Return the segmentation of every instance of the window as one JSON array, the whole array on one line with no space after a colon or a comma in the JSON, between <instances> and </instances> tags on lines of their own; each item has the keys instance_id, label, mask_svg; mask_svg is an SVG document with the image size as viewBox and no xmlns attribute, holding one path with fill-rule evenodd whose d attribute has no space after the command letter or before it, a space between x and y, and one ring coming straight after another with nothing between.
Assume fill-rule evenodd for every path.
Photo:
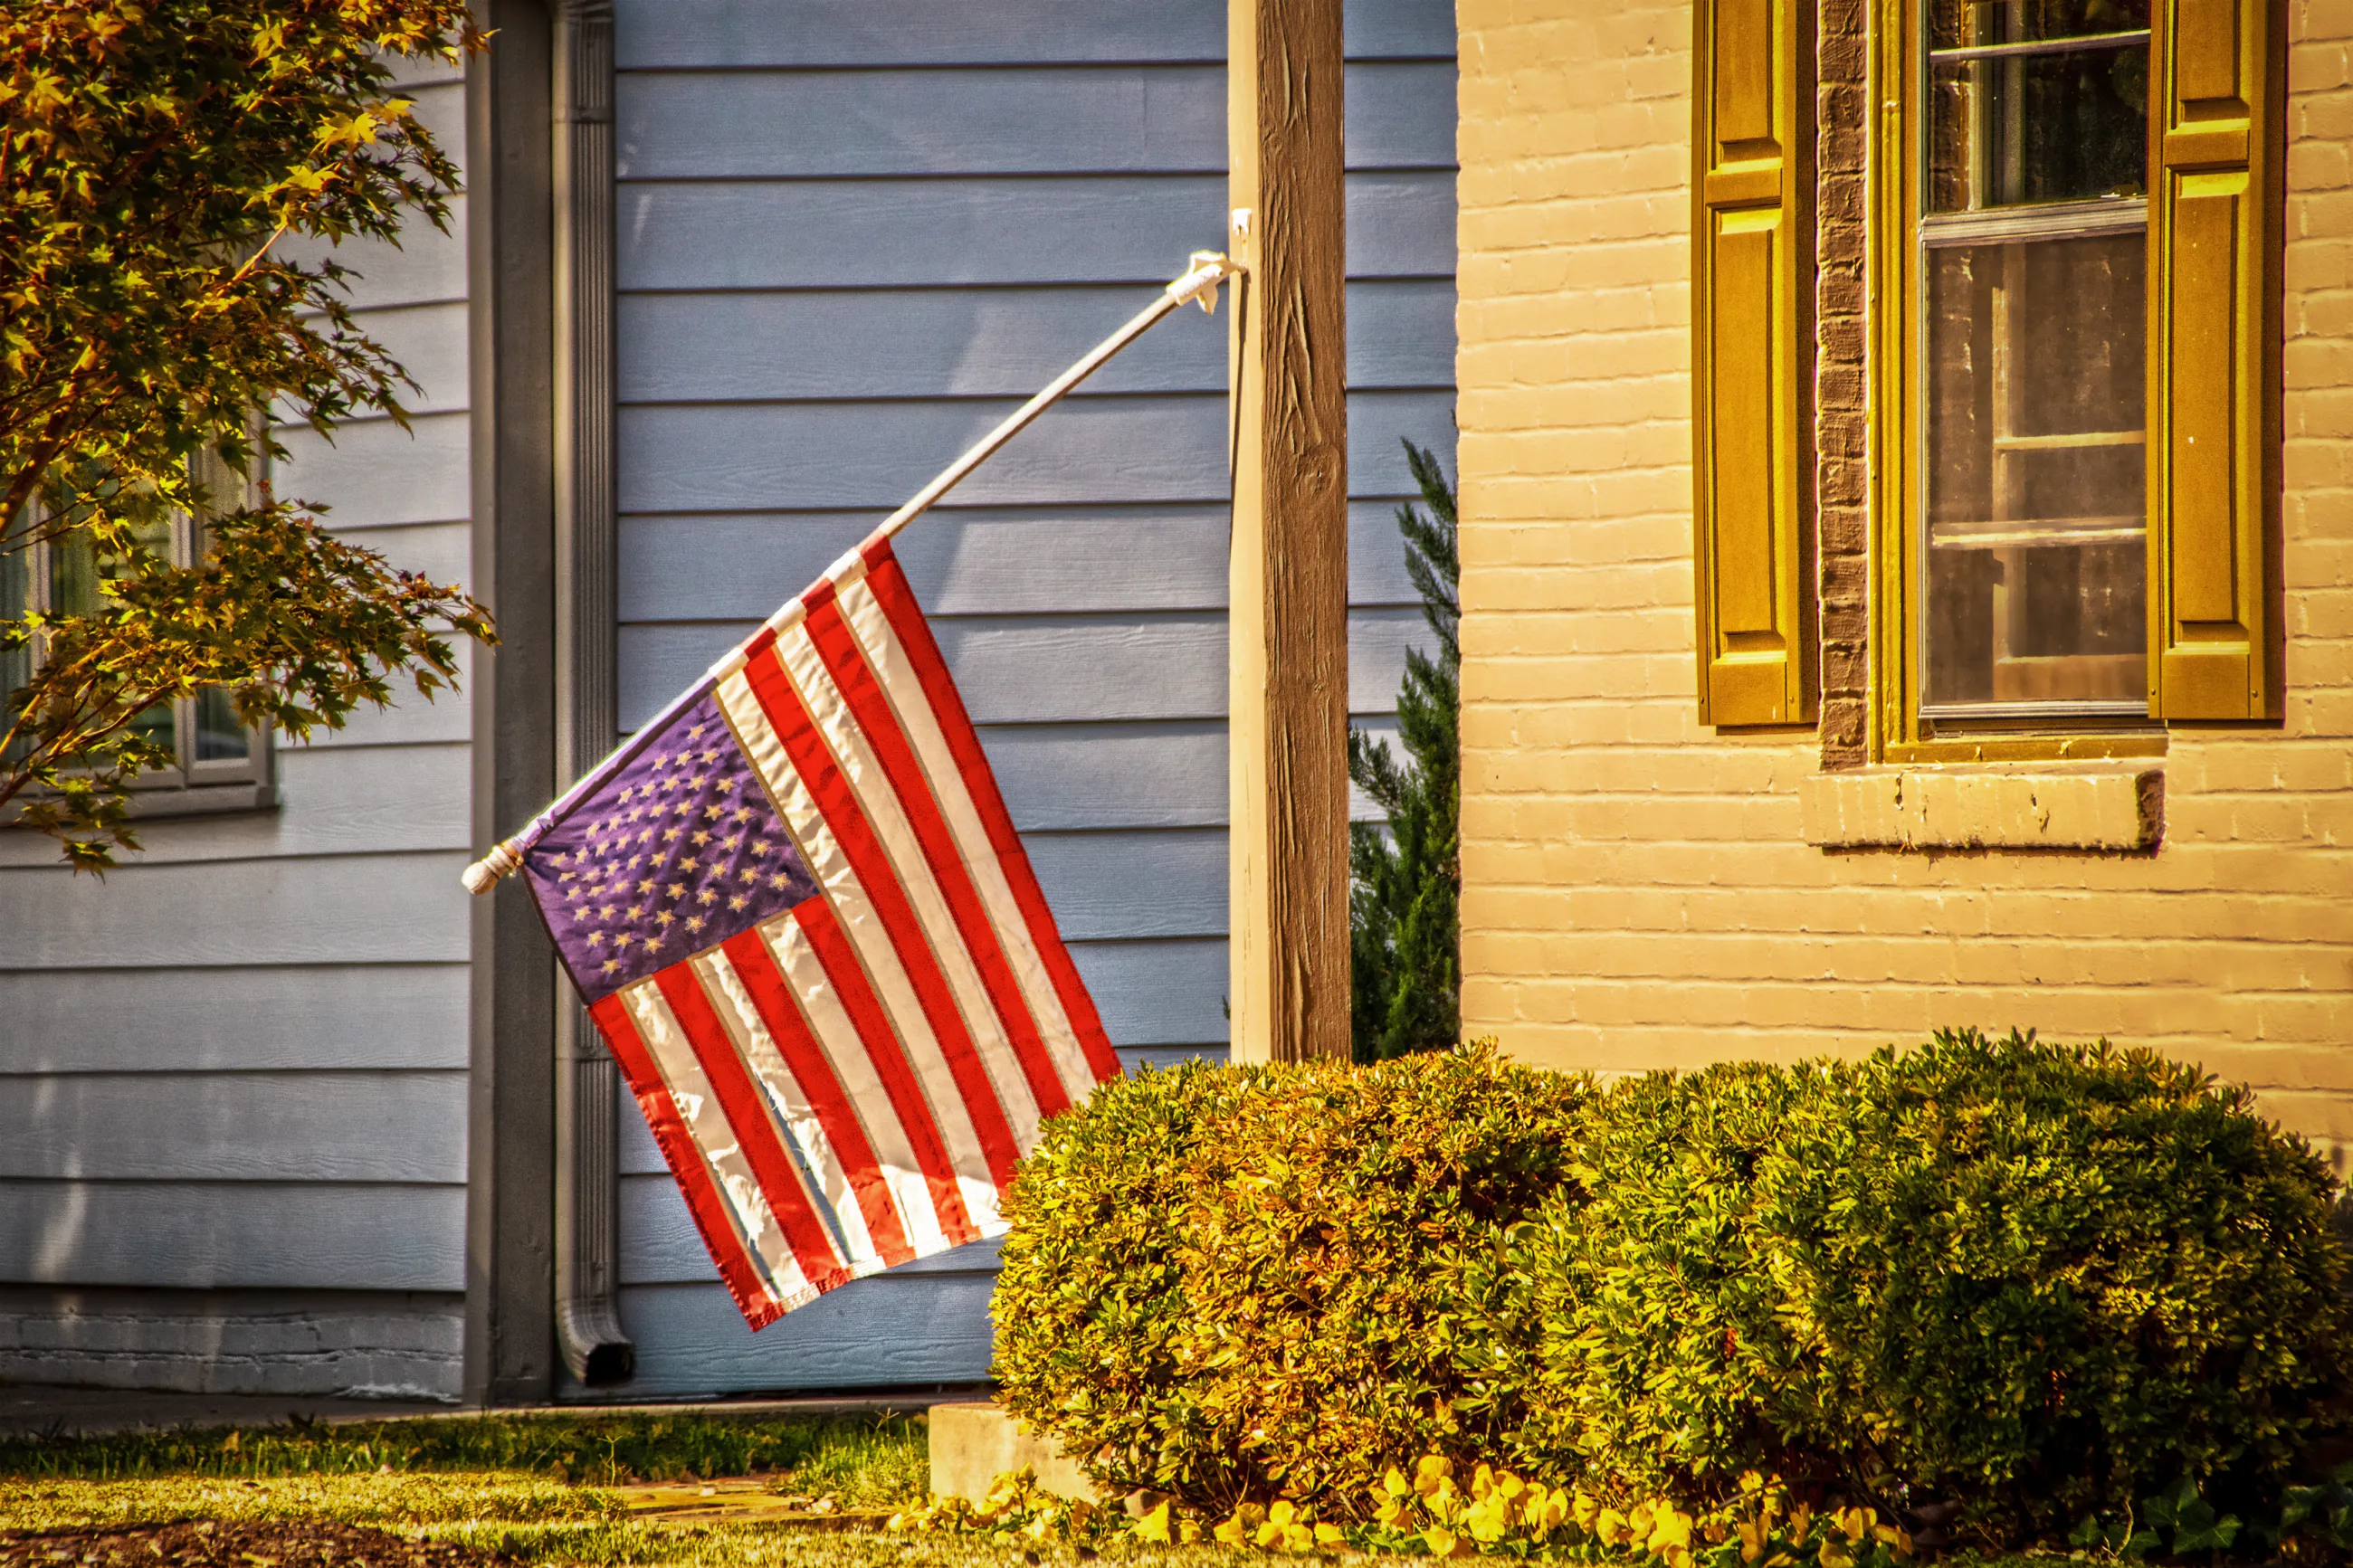
<instances>
[{"instance_id":1,"label":"window","mask_svg":"<svg viewBox=\"0 0 2353 1568\"><path fill-rule=\"evenodd\" d=\"M142 772L132 784L132 811L138 817L257 808L275 804L273 759L269 731L242 726L227 689L209 688L190 698L155 705L134 720L133 731L162 746L176 759L173 765ZM84 535L0 552L0 618L18 618L29 611L59 614L90 613L99 607L108 564ZM202 550L203 520L177 515L142 542L180 563L194 559ZM32 647L0 654L0 696L23 687L38 656L37 638ZM207 487L215 491L244 482L224 468L206 477Z\"/></svg>"},{"instance_id":2,"label":"window","mask_svg":"<svg viewBox=\"0 0 2353 1568\"><path fill-rule=\"evenodd\" d=\"M2169 722L2265 720L2278 715L2275 568L2266 555L2278 496L2277 392L2280 71L2263 0L1891 0L1903 8L1902 47L1883 56L1881 148L1895 170L1873 216L1884 310L1873 380L1880 407L1876 657L1881 753L1894 761L2161 752Z\"/></svg>"},{"instance_id":3,"label":"window","mask_svg":"<svg viewBox=\"0 0 2353 1568\"><path fill-rule=\"evenodd\" d=\"M1917 494L1913 500L1921 609L1915 618L1923 719L2147 720L2146 322L2147 0L1927 0L1923 159L1914 238Z\"/></svg>"},{"instance_id":4,"label":"window","mask_svg":"<svg viewBox=\"0 0 2353 1568\"><path fill-rule=\"evenodd\" d=\"M1694 309L1696 541L1703 719L1718 725L1802 722L1816 694L1808 601L1860 603L1862 580L1830 582L1821 572L1869 573L1869 756L1897 762L2159 752L2172 722L2271 721L2280 707L2276 559L2282 77L2273 7L2261 0L1876 0L1867 91L1813 85L1815 0L1700 0L1695 37ZM1789 480L1818 459L1807 435L1817 348L1808 318L1816 221L1808 161L1820 111L1858 116L1873 192L1860 216L1825 216L1819 243L1861 250L1871 276L1868 343L1845 359L1869 408L1869 565L1812 562L1809 492Z\"/></svg>"}]
</instances>

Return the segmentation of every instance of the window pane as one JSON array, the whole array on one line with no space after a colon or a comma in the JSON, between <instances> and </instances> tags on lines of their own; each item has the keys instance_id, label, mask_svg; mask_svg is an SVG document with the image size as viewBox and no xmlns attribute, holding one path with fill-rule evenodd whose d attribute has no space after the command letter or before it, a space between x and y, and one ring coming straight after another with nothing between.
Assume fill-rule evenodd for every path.
<instances>
[{"instance_id":1,"label":"window pane","mask_svg":"<svg viewBox=\"0 0 2353 1568\"><path fill-rule=\"evenodd\" d=\"M2131 234L1927 248L1927 529L1926 696L1930 705L2035 702L2126 703L2145 698L2145 237Z\"/></svg>"},{"instance_id":2,"label":"window pane","mask_svg":"<svg viewBox=\"0 0 2353 1568\"><path fill-rule=\"evenodd\" d=\"M212 687L198 693L195 703L195 760L200 762L245 759L250 753L250 736L238 721L229 690Z\"/></svg>"},{"instance_id":3,"label":"window pane","mask_svg":"<svg viewBox=\"0 0 2353 1568\"><path fill-rule=\"evenodd\" d=\"M77 531L51 542L47 548L50 613L58 615L95 615L105 605L99 584L114 574L115 563L97 551L88 533ZM131 732L175 752L177 723L171 704L156 704L136 716L129 726ZM167 557L172 548L170 523L161 521L140 534L140 543Z\"/></svg>"},{"instance_id":4,"label":"window pane","mask_svg":"<svg viewBox=\"0 0 2353 1568\"><path fill-rule=\"evenodd\" d=\"M2148 28L2150 14L2148 0L1930 0L1928 10L1931 49L1943 49L2023 41L2037 41Z\"/></svg>"},{"instance_id":5,"label":"window pane","mask_svg":"<svg viewBox=\"0 0 2353 1568\"><path fill-rule=\"evenodd\" d=\"M31 607L30 550L16 542L29 527L29 511L7 531L11 537L0 541L0 622L19 622ZM31 653L29 647L0 649L0 732L5 732L16 711L11 700L31 677ZM0 758L12 758L27 749L19 742Z\"/></svg>"},{"instance_id":6,"label":"window pane","mask_svg":"<svg viewBox=\"0 0 2353 1568\"><path fill-rule=\"evenodd\" d=\"M2083 0L2072 4L1962 5L1956 0L1931 0L1932 27L1971 49L2029 46L2032 52L1958 58L1930 58L1927 211L1940 213L2144 194L2146 186L2148 47L2145 38L2103 43L2093 39L2052 53L2047 46L2071 34L2147 28L2147 5L2120 6Z\"/></svg>"}]
</instances>

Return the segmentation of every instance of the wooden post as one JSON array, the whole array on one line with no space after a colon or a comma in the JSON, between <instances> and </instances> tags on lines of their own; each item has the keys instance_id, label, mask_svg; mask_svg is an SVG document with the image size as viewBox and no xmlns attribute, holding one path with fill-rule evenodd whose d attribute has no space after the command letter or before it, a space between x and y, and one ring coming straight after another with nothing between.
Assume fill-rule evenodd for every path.
<instances>
[{"instance_id":1,"label":"wooden post","mask_svg":"<svg viewBox=\"0 0 2353 1568\"><path fill-rule=\"evenodd\" d=\"M1236 309L1230 384L1235 397L1229 640L1229 974L1233 1058L1242 1062L1347 1058L1350 1044L1346 811L1346 453L1341 0L1229 0L1230 253L1249 269Z\"/></svg>"}]
</instances>

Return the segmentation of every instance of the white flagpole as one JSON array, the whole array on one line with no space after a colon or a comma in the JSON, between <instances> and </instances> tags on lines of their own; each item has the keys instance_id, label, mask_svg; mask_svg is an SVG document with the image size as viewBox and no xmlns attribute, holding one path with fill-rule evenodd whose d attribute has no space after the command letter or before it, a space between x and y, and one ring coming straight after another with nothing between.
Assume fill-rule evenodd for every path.
<instances>
[{"instance_id":1,"label":"white flagpole","mask_svg":"<svg viewBox=\"0 0 2353 1568\"><path fill-rule=\"evenodd\" d=\"M1166 286L1161 296L1083 356L975 444L868 535L858 550L892 538L1046 410L1158 321L1189 300L1213 311L1218 285L1241 268L1220 252L1193 252L1187 272ZM519 833L493 846L488 854L466 868L460 878L470 893L482 894L520 866L522 856L576 798L594 790L638 746L634 738L578 780ZM699 680L639 728L638 736L652 732L686 705L702 688ZM709 676L730 674L742 659L740 646L714 666Z\"/></svg>"}]
</instances>

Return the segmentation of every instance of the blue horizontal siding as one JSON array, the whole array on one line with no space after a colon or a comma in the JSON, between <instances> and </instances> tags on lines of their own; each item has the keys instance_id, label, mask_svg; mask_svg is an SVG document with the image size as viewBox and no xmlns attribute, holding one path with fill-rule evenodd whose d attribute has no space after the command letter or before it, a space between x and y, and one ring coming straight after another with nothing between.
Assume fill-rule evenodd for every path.
<instances>
[{"instance_id":1,"label":"blue horizontal siding","mask_svg":"<svg viewBox=\"0 0 2353 1568\"><path fill-rule=\"evenodd\" d=\"M932 70L781 70L723 73L648 71L621 77L615 107L617 173L628 181L1071 174L1222 174L1226 160L1224 73L1219 65L1000 67L955 72L953 90L943 91L942 73ZM1430 167L1452 163L1455 97L1451 61L1386 61L1352 63L1345 71L1348 168ZM733 134L714 140L712 125L728 125Z\"/></svg>"},{"instance_id":2,"label":"blue horizontal siding","mask_svg":"<svg viewBox=\"0 0 2353 1568\"><path fill-rule=\"evenodd\" d=\"M624 0L617 8L617 55L625 67L748 69L754 68L920 66L958 67L1050 62L1176 61L1221 63L1226 53L1224 5L1163 0L796 0L790 5L754 5L743 0ZM1344 7L1345 47L1350 58L1408 57L1451 58L1454 51L1452 7L1421 0L1347 0Z\"/></svg>"},{"instance_id":3,"label":"blue horizontal siding","mask_svg":"<svg viewBox=\"0 0 2353 1568\"><path fill-rule=\"evenodd\" d=\"M897 553L920 600L932 615L1223 609L1227 601L1229 510L1220 501L1154 506L1080 503L1063 507L941 508L897 542ZM624 519L620 534L619 608L624 621L757 620L805 586L869 531L874 513L824 511L707 515L646 513ZM1350 506L1350 598L1353 605L1396 606L1418 602L1406 574L1390 500L1360 499Z\"/></svg>"},{"instance_id":4,"label":"blue horizontal siding","mask_svg":"<svg viewBox=\"0 0 2353 1568\"><path fill-rule=\"evenodd\" d=\"M1134 286L1036 288L644 292L623 297L617 318L621 402L626 405L798 399L877 399L962 396L1027 397L1092 347L1150 296ZM1359 390L1451 388L1455 296L1451 279L1359 279L1347 298L1348 384ZM1186 391L1223 396L1227 373L1226 322L1188 313L1144 337L1085 383L1090 395Z\"/></svg>"},{"instance_id":5,"label":"blue horizontal siding","mask_svg":"<svg viewBox=\"0 0 2353 1568\"><path fill-rule=\"evenodd\" d=\"M617 17L620 721L640 721L1015 405L1144 304L1193 249L1221 243L1226 223L1223 1L911 0L622 0ZM976 473L899 545L1064 931L1115 1043L1131 1062L1222 1051L1225 1027L1227 349L1229 315L1168 321ZM1401 437L1452 455L1454 23L1446 0L1350 0L1345 11L1352 708L1369 727L1388 727L1406 647L1424 638L1390 514L1410 489ZM639 1342L638 1395L976 1378L988 1368L988 1258L953 1254L913 1276L864 1280L753 1337L727 1302L641 1128L630 1126L622 1226L625 1321Z\"/></svg>"},{"instance_id":6,"label":"blue horizontal siding","mask_svg":"<svg viewBox=\"0 0 2353 1568\"><path fill-rule=\"evenodd\" d=\"M1220 246L1226 226L1225 177L1218 175L924 177L896 180L631 181L620 186L617 278L624 289L846 288L1164 282L1180 272L1189 251ZM1351 278L1451 275L1453 242L1452 172L1409 170L1351 174L1345 193L1346 262Z\"/></svg>"}]
</instances>

